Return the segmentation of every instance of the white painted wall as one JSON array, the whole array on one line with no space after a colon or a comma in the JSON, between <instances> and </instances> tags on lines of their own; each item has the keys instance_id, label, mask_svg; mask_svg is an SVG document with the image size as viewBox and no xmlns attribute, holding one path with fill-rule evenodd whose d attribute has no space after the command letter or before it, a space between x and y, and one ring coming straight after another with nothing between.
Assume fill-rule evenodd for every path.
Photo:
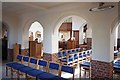
<instances>
[{"instance_id":1,"label":"white painted wall","mask_svg":"<svg viewBox=\"0 0 120 80\"><path fill-rule=\"evenodd\" d=\"M78 16L72 16L72 30L79 30L80 28L81 27L82 27L84 23L87 23L85 22L87 21L82 18Z\"/></svg>"},{"instance_id":2,"label":"white painted wall","mask_svg":"<svg viewBox=\"0 0 120 80\"><path fill-rule=\"evenodd\" d=\"M18 26L17 28L19 19L15 16L11 15L7 15L3 14L2 16L4 17L2 18L3 20L1 21L5 22L6 26L7 24L8 30L8 48L12 49L13 48L13 44L17 43L18 37L17 39L18 35L18 28L17 30Z\"/></svg>"}]
</instances>

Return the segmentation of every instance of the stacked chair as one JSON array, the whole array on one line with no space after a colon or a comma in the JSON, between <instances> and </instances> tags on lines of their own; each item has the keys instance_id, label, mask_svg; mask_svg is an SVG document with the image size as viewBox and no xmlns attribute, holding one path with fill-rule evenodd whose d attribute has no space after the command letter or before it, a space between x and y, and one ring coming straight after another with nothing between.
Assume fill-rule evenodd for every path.
<instances>
[{"instance_id":1,"label":"stacked chair","mask_svg":"<svg viewBox=\"0 0 120 80\"><path fill-rule=\"evenodd\" d=\"M77 49L66 50L58 52L58 62L60 62L60 63L68 65L73 66L79 63L84 62L88 62L89 61L90 63L92 51L91 49L86 51L81 51L80 48L75 48Z\"/></svg>"},{"instance_id":2,"label":"stacked chair","mask_svg":"<svg viewBox=\"0 0 120 80\"><path fill-rule=\"evenodd\" d=\"M117 59L113 64L113 68L114 72L120 72L120 59Z\"/></svg>"},{"instance_id":3,"label":"stacked chair","mask_svg":"<svg viewBox=\"0 0 120 80\"><path fill-rule=\"evenodd\" d=\"M43 60L38 59L31 57L19 55L17 55L17 60L18 58L19 62L15 62L7 63L6 66L6 76L8 76L8 71L10 68L11 72L11 76L13 79L13 74L15 71L19 80L21 74L22 75L26 75L24 76L28 79L29 78L34 78L42 80L69 80L61 77L62 72L66 72L72 74L73 74L72 80L74 80L74 73L75 69L76 68L65 65L60 64L52 62L50 62ZM54 74L50 71L50 69L55 70L57 70L58 74L57 72L58 75ZM34 66L34 67L31 65L32 63ZM27 63L26 65L23 63ZM42 66L42 70L41 68ZM43 70L44 69L46 70Z\"/></svg>"}]
</instances>

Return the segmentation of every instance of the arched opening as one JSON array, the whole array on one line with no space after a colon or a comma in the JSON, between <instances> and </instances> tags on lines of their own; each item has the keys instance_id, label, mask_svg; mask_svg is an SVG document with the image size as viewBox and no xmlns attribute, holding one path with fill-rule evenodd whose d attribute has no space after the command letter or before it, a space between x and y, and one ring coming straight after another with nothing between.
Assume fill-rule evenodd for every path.
<instances>
[{"instance_id":1,"label":"arched opening","mask_svg":"<svg viewBox=\"0 0 120 80\"><path fill-rule=\"evenodd\" d=\"M2 35L0 39L2 40L2 60L8 60L8 26L4 23L2 23Z\"/></svg>"},{"instance_id":2,"label":"arched opening","mask_svg":"<svg viewBox=\"0 0 120 80\"><path fill-rule=\"evenodd\" d=\"M114 59L116 59L120 58L120 52L119 54L120 50L120 22L115 28L113 32L114 40Z\"/></svg>"},{"instance_id":3,"label":"arched opening","mask_svg":"<svg viewBox=\"0 0 120 80\"><path fill-rule=\"evenodd\" d=\"M84 48L89 49L92 47L92 31L91 26L90 28L87 24L87 21L84 19L78 16L72 15L70 16L68 16L62 19L63 20L59 22L61 23L57 25L60 27L56 27L58 31L55 32L58 32L58 41L59 45L58 43L59 47L58 46L59 50L63 50L72 49L78 48L80 47L86 49Z\"/></svg>"},{"instance_id":4,"label":"arched opening","mask_svg":"<svg viewBox=\"0 0 120 80\"><path fill-rule=\"evenodd\" d=\"M43 40L43 28L41 24L37 21L36 21L32 23L29 29L29 52L30 54L29 55L33 57L41 58L43 55L43 42L42 44Z\"/></svg>"}]
</instances>

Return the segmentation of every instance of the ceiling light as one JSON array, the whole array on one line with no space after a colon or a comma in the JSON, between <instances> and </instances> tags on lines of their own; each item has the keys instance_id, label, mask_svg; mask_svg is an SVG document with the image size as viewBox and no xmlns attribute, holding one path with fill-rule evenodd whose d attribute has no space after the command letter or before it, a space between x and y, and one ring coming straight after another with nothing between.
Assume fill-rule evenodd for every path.
<instances>
[{"instance_id":1,"label":"ceiling light","mask_svg":"<svg viewBox=\"0 0 120 80\"><path fill-rule=\"evenodd\" d=\"M108 10L114 8L114 6L112 5L106 5L105 7L103 2L102 2L98 4L100 5L99 6L94 8L89 9L89 11L103 11Z\"/></svg>"}]
</instances>

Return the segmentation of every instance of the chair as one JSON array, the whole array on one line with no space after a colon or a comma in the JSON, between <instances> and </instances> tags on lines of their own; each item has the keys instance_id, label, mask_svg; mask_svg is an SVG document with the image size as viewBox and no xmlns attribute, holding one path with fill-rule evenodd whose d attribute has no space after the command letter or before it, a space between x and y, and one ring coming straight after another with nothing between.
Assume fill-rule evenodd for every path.
<instances>
[{"instance_id":1,"label":"chair","mask_svg":"<svg viewBox=\"0 0 120 80\"><path fill-rule=\"evenodd\" d=\"M116 60L113 64L113 68L114 72L120 72L120 59Z\"/></svg>"},{"instance_id":2,"label":"chair","mask_svg":"<svg viewBox=\"0 0 120 80\"><path fill-rule=\"evenodd\" d=\"M24 75L25 74L27 78L27 73L30 71L37 69L38 67L37 62L39 61L36 59L31 57L29 60L27 57L23 60L28 61L29 61L28 64L29 65L22 68L18 69L18 75ZM35 66L35 68L29 66L32 64L36 65Z\"/></svg>"},{"instance_id":3,"label":"chair","mask_svg":"<svg viewBox=\"0 0 120 80\"><path fill-rule=\"evenodd\" d=\"M76 53L74 53L74 61L73 59L74 64L77 64L79 58L77 57L79 57L78 52Z\"/></svg>"},{"instance_id":4,"label":"chair","mask_svg":"<svg viewBox=\"0 0 120 80\"><path fill-rule=\"evenodd\" d=\"M76 49L73 49L72 52L75 53L77 52Z\"/></svg>"},{"instance_id":5,"label":"chair","mask_svg":"<svg viewBox=\"0 0 120 80\"><path fill-rule=\"evenodd\" d=\"M59 76L59 71L60 72L59 69L60 68L58 63L51 62L49 63L48 72L50 72L50 69L57 70L58 72L57 72Z\"/></svg>"},{"instance_id":6,"label":"chair","mask_svg":"<svg viewBox=\"0 0 120 80\"><path fill-rule=\"evenodd\" d=\"M67 50L64 50L63 53L62 58L66 58L68 54Z\"/></svg>"},{"instance_id":7,"label":"chair","mask_svg":"<svg viewBox=\"0 0 120 80\"><path fill-rule=\"evenodd\" d=\"M73 74L72 80L74 80L74 76L75 68L73 67L68 66L64 65L62 65L61 67L60 74L61 77L62 72L66 72L67 73Z\"/></svg>"},{"instance_id":8,"label":"chair","mask_svg":"<svg viewBox=\"0 0 120 80\"><path fill-rule=\"evenodd\" d=\"M76 51L79 52L80 52L80 48L76 48Z\"/></svg>"},{"instance_id":9,"label":"chair","mask_svg":"<svg viewBox=\"0 0 120 80\"><path fill-rule=\"evenodd\" d=\"M85 75L87 70L89 73L89 79L90 77L90 73L91 63L89 62L83 62L85 63L81 63L79 64L80 68L80 78L81 76L81 68L82 66L84 70L85 68Z\"/></svg>"},{"instance_id":10,"label":"chair","mask_svg":"<svg viewBox=\"0 0 120 80\"><path fill-rule=\"evenodd\" d=\"M64 54L60 51L59 53L58 51L58 60L62 59L62 54Z\"/></svg>"},{"instance_id":11,"label":"chair","mask_svg":"<svg viewBox=\"0 0 120 80\"><path fill-rule=\"evenodd\" d=\"M86 51L83 51L83 62L86 62L86 58L87 56Z\"/></svg>"},{"instance_id":12,"label":"chair","mask_svg":"<svg viewBox=\"0 0 120 80\"><path fill-rule=\"evenodd\" d=\"M17 58L20 62L11 62L6 64L6 76L8 76L8 70L15 66L20 65L22 62L23 56L21 55L17 55L16 59ZM12 72L11 73L12 75Z\"/></svg>"},{"instance_id":13,"label":"chair","mask_svg":"<svg viewBox=\"0 0 120 80\"><path fill-rule=\"evenodd\" d=\"M87 61L90 61L91 59L91 50L87 50L87 54L86 52L87 57Z\"/></svg>"},{"instance_id":14,"label":"chair","mask_svg":"<svg viewBox=\"0 0 120 80\"><path fill-rule=\"evenodd\" d=\"M80 63L82 62L83 58L83 53L81 52L77 53L79 54L79 59L78 59Z\"/></svg>"},{"instance_id":15,"label":"chair","mask_svg":"<svg viewBox=\"0 0 120 80\"><path fill-rule=\"evenodd\" d=\"M36 78L37 76L38 75L44 73L44 71L37 68L37 69L32 70L27 72L27 77L32 77ZM38 60L38 65L46 68L46 72L47 70L47 66L48 62L44 60Z\"/></svg>"},{"instance_id":16,"label":"chair","mask_svg":"<svg viewBox=\"0 0 120 80\"><path fill-rule=\"evenodd\" d=\"M65 58L59 61L63 64L70 65L74 64L73 63L73 58L74 60L73 56L74 58L74 54L71 54L69 55Z\"/></svg>"},{"instance_id":17,"label":"chair","mask_svg":"<svg viewBox=\"0 0 120 80\"><path fill-rule=\"evenodd\" d=\"M69 55L70 54L72 53L72 50L69 50L67 51Z\"/></svg>"}]
</instances>

